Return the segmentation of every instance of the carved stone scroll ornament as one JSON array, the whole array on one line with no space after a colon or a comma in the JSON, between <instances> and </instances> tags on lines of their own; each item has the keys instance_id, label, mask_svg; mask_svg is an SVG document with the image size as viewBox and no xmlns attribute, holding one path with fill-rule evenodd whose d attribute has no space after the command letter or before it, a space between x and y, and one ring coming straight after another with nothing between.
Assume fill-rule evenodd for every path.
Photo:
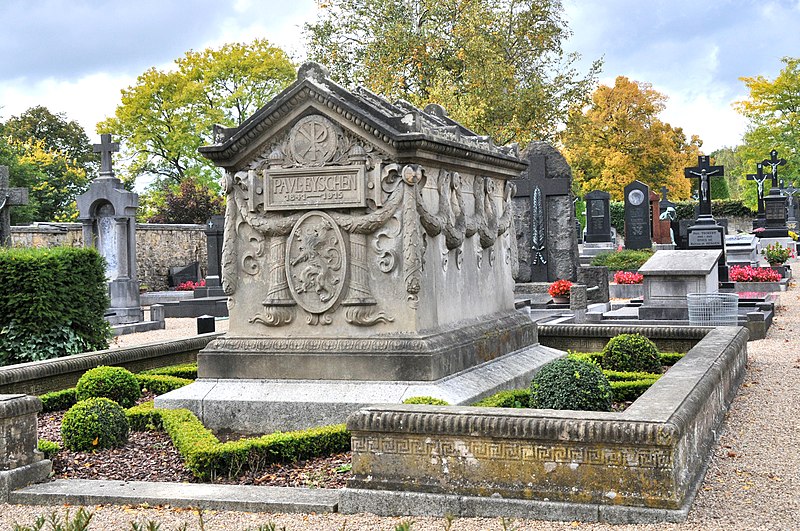
<instances>
[{"instance_id":1,"label":"carved stone scroll ornament","mask_svg":"<svg viewBox=\"0 0 800 531\"><path fill-rule=\"evenodd\" d=\"M419 298L418 294L421 288L421 275L423 264L424 242L417 218L418 206L417 194L415 187L420 188L423 177L423 171L421 167L416 165L406 165L401 172L402 179L405 184L402 188L404 192L403 203L403 237L404 271L408 306L414 309L418 308Z\"/></svg>"}]
</instances>

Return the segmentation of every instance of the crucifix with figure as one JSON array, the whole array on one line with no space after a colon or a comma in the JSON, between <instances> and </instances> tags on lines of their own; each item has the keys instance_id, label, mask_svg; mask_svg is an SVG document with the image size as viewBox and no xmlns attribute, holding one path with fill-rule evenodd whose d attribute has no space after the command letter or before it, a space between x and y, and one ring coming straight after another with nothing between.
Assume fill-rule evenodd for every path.
<instances>
[{"instance_id":1,"label":"crucifix with figure","mask_svg":"<svg viewBox=\"0 0 800 531\"><path fill-rule=\"evenodd\" d=\"M758 208L757 213L757 219L764 219L765 215L764 202L764 183L769 176L763 172L763 163L757 163L756 165L757 169L755 174L750 174L746 175L746 180L755 181L757 185Z\"/></svg>"},{"instance_id":2,"label":"crucifix with figure","mask_svg":"<svg viewBox=\"0 0 800 531\"><path fill-rule=\"evenodd\" d=\"M8 247L11 243L11 235L10 208L14 206L20 206L28 204L28 188L11 188L9 185L9 174L8 167L4 166L0 166L0 247Z\"/></svg>"},{"instance_id":3,"label":"crucifix with figure","mask_svg":"<svg viewBox=\"0 0 800 531\"><path fill-rule=\"evenodd\" d=\"M101 154L101 164L100 177L113 177L114 175L112 164L112 153L119 151L120 147L119 143L111 141L113 135L109 134L101 134L101 144L93 144L93 152Z\"/></svg>"},{"instance_id":4,"label":"crucifix with figure","mask_svg":"<svg viewBox=\"0 0 800 531\"><path fill-rule=\"evenodd\" d=\"M684 169L685 178L698 179L698 183L699 215L698 220L710 218L713 222L711 207L710 176L724 176L724 166L711 166L709 156L701 155L698 158L698 166Z\"/></svg>"},{"instance_id":5,"label":"crucifix with figure","mask_svg":"<svg viewBox=\"0 0 800 531\"><path fill-rule=\"evenodd\" d=\"M786 160L781 158L780 160L777 155L777 151L773 149L770 153L770 159L763 160L761 164L765 166L769 165L771 168L772 188L778 188L778 166L786 165Z\"/></svg>"}]
</instances>

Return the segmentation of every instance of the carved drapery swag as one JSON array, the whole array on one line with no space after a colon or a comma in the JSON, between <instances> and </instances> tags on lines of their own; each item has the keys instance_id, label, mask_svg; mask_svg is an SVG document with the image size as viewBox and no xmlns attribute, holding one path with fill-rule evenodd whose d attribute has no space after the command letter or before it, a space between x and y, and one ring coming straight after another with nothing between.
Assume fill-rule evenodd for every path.
<instances>
[{"instance_id":1,"label":"carved drapery swag","mask_svg":"<svg viewBox=\"0 0 800 531\"><path fill-rule=\"evenodd\" d=\"M514 185L506 181L500 204L503 212L498 214L495 195L496 179L472 177L473 213L466 212L464 196L465 186L458 172L439 170L434 188L438 197L436 209L430 208L422 197L427 179L425 168L412 164L403 166L386 161L388 157L321 116L311 115L298 121L283 141L271 145L264 154L240 171L226 174L223 184L227 199L222 271L223 289L228 296L236 293L239 274L260 276L267 284L262 311L249 320L271 327L289 324L295 319L298 305L305 312L308 325L330 325L334 313L341 307L346 321L354 326L371 326L392 321L392 317L380 310L370 287L370 269L390 273L401 263L408 305L414 309L418 305L426 237L443 235L447 252L454 251L457 268L462 266L464 241L477 233L479 244L477 251L479 267L485 250L491 266L494 262L494 244L498 237L508 232L513 222L510 205ZM329 167L350 173L357 179L373 174L379 188L374 199L338 194L345 207L330 202L320 206L311 202L299 210L280 203L281 197L267 197L271 176L289 172L324 172ZM505 261L516 262L510 241ZM367 207L356 205L360 199Z\"/></svg>"}]
</instances>

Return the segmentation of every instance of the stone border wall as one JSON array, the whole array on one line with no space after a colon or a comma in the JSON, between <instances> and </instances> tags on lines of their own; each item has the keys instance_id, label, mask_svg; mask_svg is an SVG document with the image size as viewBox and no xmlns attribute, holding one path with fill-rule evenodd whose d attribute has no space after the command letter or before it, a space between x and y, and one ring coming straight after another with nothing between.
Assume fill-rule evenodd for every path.
<instances>
[{"instance_id":1,"label":"stone border wall","mask_svg":"<svg viewBox=\"0 0 800 531\"><path fill-rule=\"evenodd\" d=\"M587 352L594 352L601 351L607 342L613 337L620 334L631 334L638 333L651 339L662 352L686 352L693 348L712 328L709 327L673 326L663 325L655 326L592 324L538 324L539 344L564 351Z\"/></svg>"},{"instance_id":2,"label":"stone border wall","mask_svg":"<svg viewBox=\"0 0 800 531\"><path fill-rule=\"evenodd\" d=\"M200 262L202 276L206 276L207 266L207 242L204 225L137 224L137 264L139 285L145 285L148 291L168 290L168 273L170 267L184 266L196 261ZM12 226L12 245L20 247L49 247L62 246L83 247L82 225L78 223L38 223L28 226Z\"/></svg>"},{"instance_id":3,"label":"stone border wall","mask_svg":"<svg viewBox=\"0 0 800 531\"><path fill-rule=\"evenodd\" d=\"M370 512L381 515L442 515L495 517L504 516L561 520L601 521L615 523L645 523L684 520L703 478L721 424L745 374L747 331L742 328L696 329L703 338L657 382L624 412L614 413L552 410L419 406L375 406L364 408L348 418L347 427L352 434L353 476L340 496L340 512L348 513Z\"/></svg>"},{"instance_id":4,"label":"stone border wall","mask_svg":"<svg viewBox=\"0 0 800 531\"><path fill-rule=\"evenodd\" d=\"M121 366L134 372L177 364L196 361L197 353L212 340L223 334L218 332L189 338L125 348L103 350L36 362L0 367L0 393L20 393L36 395L73 387L85 371L101 365Z\"/></svg>"}]
</instances>

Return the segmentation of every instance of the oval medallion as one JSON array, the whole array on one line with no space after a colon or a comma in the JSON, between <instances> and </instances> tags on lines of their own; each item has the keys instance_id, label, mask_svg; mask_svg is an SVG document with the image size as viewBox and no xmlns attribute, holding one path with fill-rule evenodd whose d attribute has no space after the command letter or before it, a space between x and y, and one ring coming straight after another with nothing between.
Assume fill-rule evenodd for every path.
<instances>
[{"instance_id":1,"label":"oval medallion","mask_svg":"<svg viewBox=\"0 0 800 531\"><path fill-rule=\"evenodd\" d=\"M305 214L297 221L287 240L286 265L287 278L290 290L297 303L308 312L318 314L329 310L337 301L343 291L347 269L347 260L345 243L340 229L330 216L321 211L313 211Z\"/></svg>"}]
</instances>

